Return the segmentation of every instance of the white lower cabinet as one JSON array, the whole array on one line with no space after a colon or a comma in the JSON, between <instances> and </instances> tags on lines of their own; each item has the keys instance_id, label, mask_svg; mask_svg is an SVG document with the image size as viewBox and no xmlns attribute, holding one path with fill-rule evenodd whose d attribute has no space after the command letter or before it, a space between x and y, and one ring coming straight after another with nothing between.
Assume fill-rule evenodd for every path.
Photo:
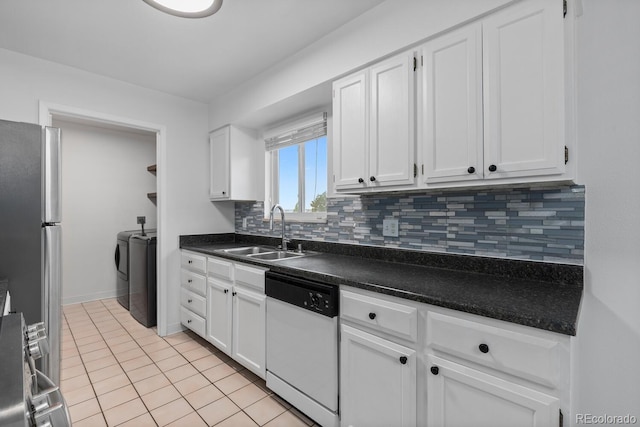
<instances>
[{"instance_id":1,"label":"white lower cabinet","mask_svg":"<svg viewBox=\"0 0 640 427\"><path fill-rule=\"evenodd\" d=\"M391 298L364 292L354 292L350 289L340 291L340 314L341 328L340 351L340 396L341 426L346 427L364 427L389 426L408 427L417 425L416 415L417 393L417 352L415 347L417 323L417 308L400 301L394 302Z\"/></svg>"},{"instance_id":2,"label":"white lower cabinet","mask_svg":"<svg viewBox=\"0 0 640 427\"><path fill-rule=\"evenodd\" d=\"M233 298L233 308L232 335L233 345L232 357L249 369L264 379L266 374L265 370L266 300L266 296L257 292L239 287L235 287Z\"/></svg>"},{"instance_id":3,"label":"white lower cabinet","mask_svg":"<svg viewBox=\"0 0 640 427\"><path fill-rule=\"evenodd\" d=\"M182 324L193 331L200 336L204 336L206 327L204 318L195 314L191 311L184 307L180 307L180 319Z\"/></svg>"},{"instance_id":4,"label":"white lower cabinet","mask_svg":"<svg viewBox=\"0 0 640 427\"><path fill-rule=\"evenodd\" d=\"M439 357L431 355L427 359L428 368L427 391L428 425L443 427L543 427L560 425L559 398L523 386Z\"/></svg>"},{"instance_id":5,"label":"white lower cabinet","mask_svg":"<svg viewBox=\"0 0 640 427\"><path fill-rule=\"evenodd\" d=\"M416 425L416 352L411 349L344 324L341 328L341 426L363 427L388 426L408 427Z\"/></svg>"},{"instance_id":6,"label":"white lower cabinet","mask_svg":"<svg viewBox=\"0 0 640 427\"><path fill-rule=\"evenodd\" d=\"M265 379L265 341L266 297L264 293L264 274L266 269L250 266L221 259L208 257L209 273L207 291L207 312L206 339L227 354L260 377Z\"/></svg>"},{"instance_id":7,"label":"white lower cabinet","mask_svg":"<svg viewBox=\"0 0 640 427\"><path fill-rule=\"evenodd\" d=\"M207 303L207 326L206 339L226 354L231 355L232 321L231 315L232 311L232 295L231 291L233 284L210 278L208 280Z\"/></svg>"},{"instance_id":8,"label":"white lower cabinet","mask_svg":"<svg viewBox=\"0 0 640 427\"><path fill-rule=\"evenodd\" d=\"M561 426L563 417L569 413L569 337L523 326L444 309L430 307L422 313L425 321L424 366L426 405L423 409L428 425L447 427L494 427L509 426L536 427Z\"/></svg>"},{"instance_id":9,"label":"white lower cabinet","mask_svg":"<svg viewBox=\"0 0 640 427\"><path fill-rule=\"evenodd\" d=\"M357 289L344 287L340 294L340 316L341 328L340 351L340 397L341 427L397 426L472 427L561 427L563 418L570 419L570 337L542 330Z\"/></svg>"},{"instance_id":10,"label":"white lower cabinet","mask_svg":"<svg viewBox=\"0 0 640 427\"><path fill-rule=\"evenodd\" d=\"M206 279L204 275L206 274L206 257L202 255L187 251L182 251L181 256L181 264L180 317L181 324L195 332L197 334L204 337L206 328L205 324L206 308Z\"/></svg>"}]
</instances>

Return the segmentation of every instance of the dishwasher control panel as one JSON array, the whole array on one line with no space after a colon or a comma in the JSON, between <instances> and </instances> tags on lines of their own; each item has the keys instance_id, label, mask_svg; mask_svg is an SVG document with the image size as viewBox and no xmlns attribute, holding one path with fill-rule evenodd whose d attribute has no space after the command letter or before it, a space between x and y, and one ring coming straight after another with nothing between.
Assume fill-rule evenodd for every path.
<instances>
[{"instance_id":1,"label":"dishwasher control panel","mask_svg":"<svg viewBox=\"0 0 640 427\"><path fill-rule=\"evenodd\" d=\"M308 300L303 303L304 305L309 307L317 311L321 311L325 309L330 309L330 302L329 298L320 292L316 292L310 291L308 294Z\"/></svg>"},{"instance_id":2,"label":"dishwasher control panel","mask_svg":"<svg viewBox=\"0 0 640 427\"><path fill-rule=\"evenodd\" d=\"M315 281L268 271L265 277L265 292L267 296L317 313L329 317L334 317L338 315L339 288L335 285Z\"/></svg>"}]
</instances>

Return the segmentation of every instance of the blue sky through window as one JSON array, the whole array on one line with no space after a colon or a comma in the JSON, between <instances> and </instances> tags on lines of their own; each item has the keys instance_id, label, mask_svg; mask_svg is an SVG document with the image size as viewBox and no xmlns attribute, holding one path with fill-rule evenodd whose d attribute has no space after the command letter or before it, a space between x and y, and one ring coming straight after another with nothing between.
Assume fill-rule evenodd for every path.
<instances>
[{"instance_id":1,"label":"blue sky through window","mask_svg":"<svg viewBox=\"0 0 640 427\"><path fill-rule=\"evenodd\" d=\"M279 162L278 160L279 170L279 204L288 212L293 212L298 199L298 149L298 145L292 145L278 150Z\"/></svg>"},{"instance_id":2,"label":"blue sky through window","mask_svg":"<svg viewBox=\"0 0 640 427\"><path fill-rule=\"evenodd\" d=\"M305 207L304 212L311 212L311 202L319 195L327 192L327 145L326 136L304 142L304 175ZM278 186L279 198L278 202L288 212L293 212L299 199L299 149L303 144L286 147L278 150L279 159L278 164Z\"/></svg>"}]
</instances>

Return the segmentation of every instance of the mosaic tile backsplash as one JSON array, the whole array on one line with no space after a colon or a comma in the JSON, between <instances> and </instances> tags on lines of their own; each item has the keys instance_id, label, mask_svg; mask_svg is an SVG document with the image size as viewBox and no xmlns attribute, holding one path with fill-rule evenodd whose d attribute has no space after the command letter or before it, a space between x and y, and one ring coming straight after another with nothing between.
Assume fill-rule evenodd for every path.
<instances>
[{"instance_id":1,"label":"mosaic tile backsplash","mask_svg":"<svg viewBox=\"0 0 640 427\"><path fill-rule=\"evenodd\" d=\"M554 262L582 265L584 254L584 216L585 186L568 186L508 188L397 194L346 196L327 199L327 223L287 223L287 238L412 249L416 250ZM235 202L235 233L280 236L280 225L272 232L264 218L264 202ZM399 219L399 237L382 236L383 219ZM247 218L247 227L243 229L243 218Z\"/></svg>"}]
</instances>

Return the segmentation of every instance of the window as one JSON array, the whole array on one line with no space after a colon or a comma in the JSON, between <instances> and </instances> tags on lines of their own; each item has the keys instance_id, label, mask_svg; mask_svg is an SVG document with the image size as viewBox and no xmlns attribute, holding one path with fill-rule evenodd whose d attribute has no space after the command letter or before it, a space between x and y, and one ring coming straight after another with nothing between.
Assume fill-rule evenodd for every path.
<instances>
[{"instance_id":1,"label":"window","mask_svg":"<svg viewBox=\"0 0 640 427\"><path fill-rule=\"evenodd\" d=\"M265 203L265 216L268 216L268 211L273 204L280 204L287 214L288 218L304 221L322 220L326 218L327 174L327 156L326 113L319 118L298 122L292 131L292 125L287 126L288 130L283 132L282 128L276 131L274 136L266 139L266 145L270 159L270 172L268 178L270 182L270 194L269 203Z\"/></svg>"}]
</instances>

